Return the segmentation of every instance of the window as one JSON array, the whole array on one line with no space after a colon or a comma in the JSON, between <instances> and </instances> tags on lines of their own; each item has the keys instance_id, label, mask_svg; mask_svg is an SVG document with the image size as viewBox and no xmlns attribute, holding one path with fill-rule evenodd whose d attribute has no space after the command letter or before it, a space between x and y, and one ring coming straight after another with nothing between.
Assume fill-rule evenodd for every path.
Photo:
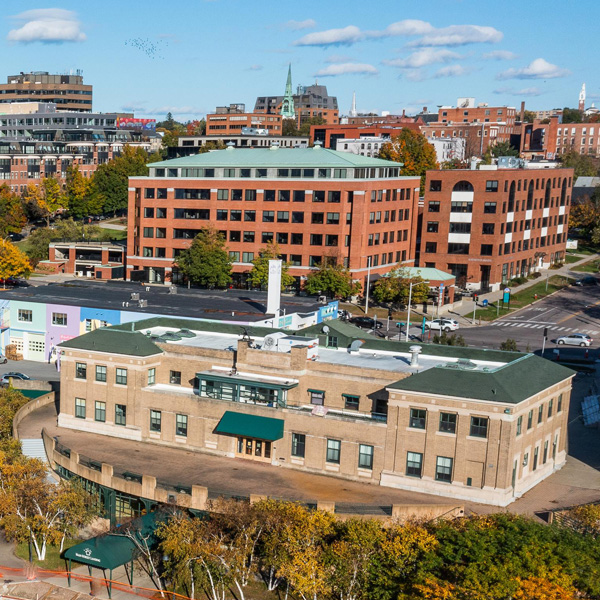
<instances>
[{"instance_id":1,"label":"window","mask_svg":"<svg viewBox=\"0 0 600 600\"><path fill-rule=\"evenodd\" d=\"M291 455L298 458L305 458L306 438L305 434L292 433L292 440Z\"/></svg>"},{"instance_id":2,"label":"window","mask_svg":"<svg viewBox=\"0 0 600 600\"><path fill-rule=\"evenodd\" d=\"M244 231L243 234L243 241L246 243L254 243L255 239L255 232L253 231Z\"/></svg>"},{"instance_id":3,"label":"window","mask_svg":"<svg viewBox=\"0 0 600 600\"><path fill-rule=\"evenodd\" d=\"M484 205L484 213L491 214L496 213L496 209L497 203L495 202L485 202Z\"/></svg>"},{"instance_id":4,"label":"window","mask_svg":"<svg viewBox=\"0 0 600 600\"><path fill-rule=\"evenodd\" d=\"M127 385L127 369L121 368L116 368L116 378L115 380L116 384L123 385Z\"/></svg>"},{"instance_id":5,"label":"window","mask_svg":"<svg viewBox=\"0 0 600 600\"><path fill-rule=\"evenodd\" d=\"M439 223L437 222L428 222L427 225L427 232L436 233L438 232L439 228Z\"/></svg>"},{"instance_id":6,"label":"window","mask_svg":"<svg viewBox=\"0 0 600 600\"><path fill-rule=\"evenodd\" d=\"M542 423L543 419L543 408L544 408L543 404L539 406L538 411L538 424Z\"/></svg>"},{"instance_id":7,"label":"window","mask_svg":"<svg viewBox=\"0 0 600 600\"><path fill-rule=\"evenodd\" d=\"M442 412L440 415L439 431L454 434L456 431L457 415L452 413L446 413Z\"/></svg>"},{"instance_id":8,"label":"window","mask_svg":"<svg viewBox=\"0 0 600 600\"><path fill-rule=\"evenodd\" d=\"M18 312L18 321L23 322L32 322L32 310L24 309L19 309Z\"/></svg>"},{"instance_id":9,"label":"window","mask_svg":"<svg viewBox=\"0 0 600 600\"><path fill-rule=\"evenodd\" d=\"M67 314L65 313L52 313L52 324L56 326L67 326Z\"/></svg>"},{"instance_id":10,"label":"window","mask_svg":"<svg viewBox=\"0 0 600 600\"><path fill-rule=\"evenodd\" d=\"M305 191L303 190L294 190L293 193L293 202L304 202L305 200Z\"/></svg>"},{"instance_id":11,"label":"window","mask_svg":"<svg viewBox=\"0 0 600 600\"><path fill-rule=\"evenodd\" d=\"M278 194L278 201L281 202L289 202L290 200L290 191L288 190L280 190Z\"/></svg>"},{"instance_id":12,"label":"window","mask_svg":"<svg viewBox=\"0 0 600 600\"><path fill-rule=\"evenodd\" d=\"M521 435L522 431L523 416L519 416L517 420L516 436L517 436Z\"/></svg>"},{"instance_id":13,"label":"window","mask_svg":"<svg viewBox=\"0 0 600 600\"><path fill-rule=\"evenodd\" d=\"M324 213L320 212L313 212L311 215L311 223L314 224L322 224L324 221Z\"/></svg>"},{"instance_id":14,"label":"window","mask_svg":"<svg viewBox=\"0 0 600 600\"><path fill-rule=\"evenodd\" d=\"M452 475L453 459L448 457L444 457L438 456L436 463L436 471L435 478L437 481L448 482L452 482Z\"/></svg>"},{"instance_id":15,"label":"window","mask_svg":"<svg viewBox=\"0 0 600 600\"><path fill-rule=\"evenodd\" d=\"M302 212L292 212L292 223L304 223L304 213Z\"/></svg>"},{"instance_id":16,"label":"window","mask_svg":"<svg viewBox=\"0 0 600 600\"><path fill-rule=\"evenodd\" d=\"M160 433L161 431L161 411L150 410L150 431Z\"/></svg>"},{"instance_id":17,"label":"window","mask_svg":"<svg viewBox=\"0 0 600 600\"><path fill-rule=\"evenodd\" d=\"M345 406L344 404L346 410L359 411L359 403L360 397L358 396L346 394L341 394L344 400Z\"/></svg>"},{"instance_id":18,"label":"window","mask_svg":"<svg viewBox=\"0 0 600 600\"><path fill-rule=\"evenodd\" d=\"M341 440L327 439L327 446L326 461L330 463L340 464L340 458Z\"/></svg>"},{"instance_id":19,"label":"window","mask_svg":"<svg viewBox=\"0 0 600 600\"><path fill-rule=\"evenodd\" d=\"M285 223L289 222L289 212L287 211L278 211L277 214L277 222L285 222Z\"/></svg>"},{"instance_id":20,"label":"window","mask_svg":"<svg viewBox=\"0 0 600 600\"><path fill-rule=\"evenodd\" d=\"M486 192L498 192L498 181L496 180L490 180L486 181Z\"/></svg>"},{"instance_id":21,"label":"window","mask_svg":"<svg viewBox=\"0 0 600 600\"><path fill-rule=\"evenodd\" d=\"M75 398L75 417L85 419L86 417L86 400L81 398Z\"/></svg>"},{"instance_id":22,"label":"window","mask_svg":"<svg viewBox=\"0 0 600 600\"><path fill-rule=\"evenodd\" d=\"M243 252L242 255L242 262L245 263L251 263L254 259L254 253L252 252Z\"/></svg>"},{"instance_id":23,"label":"window","mask_svg":"<svg viewBox=\"0 0 600 600\"><path fill-rule=\"evenodd\" d=\"M549 442L546 440L544 444L543 456L542 463L545 464L546 464L548 455L548 446Z\"/></svg>"},{"instance_id":24,"label":"window","mask_svg":"<svg viewBox=\"0 0 600 600\"><path fill-rule=\"evenodd\" d=\"M147 218L154 218L154 208L150 207L145 207L144 210L144 217Z\"/></svg>"},{"instance_id":25,"label":"window","mask_svg":"<svg viewBox=\"0 0 600 600\"><path fill-rule=\"evenodd\" d=\"M96 368L96 381L101 382L106 382L107 380L107 367L105 366L97 365Z\"/></svg>"},{"instance_id":26,"label":"window","mask_svg":"<svg viewBox=\"0 0 600 600\"><path fill-rule=\"evenodd\" d=\"M426 242L425 245L425 253L436 253L437 251L437 243L435 242Z\"/></svg>"},{"instance_id":27,"label":"window","mask_svg":"<svg viewBox=\"0 0 600 600\"><path fill-rule=\"evenodd\" d=\"M87 375L87 365L86 363L82 363L76 362L75 377L78 379L86 379Z\"/></svg>"},{"instance_id":28,"label":"window","mask_svg":"<svg viewBox=\"0 0 600 600\"><path fill-rule=\"evenodd\" d=\"M470 436L474 437L483 438L487 438L488 419L483 417L471 417Z\"/></svg>"},{"instance_id":29,"label":"window","mask_svg":"<svg viewBox=\"0 0 600 600\"><path fill-rule=\"evenodd\" d=\"M318 405L323 405L324 403L324 398L325 392L323 391L317 390L313 390L309 389L308 392L309 392L310 400L311 404Z\"/></svg>"},{"instance_id":30,"label":"window","mask_svg":"<svg viewBox=\"0 0 600 600\"><path fill-rule=\"evenodd\" d=\"M463 202L455 201L451 203L451 212L456 213L472 213L473 207L473 202Z\"/></svg>"},{"instance_id":31,"label":"window","mask_svg":"<svg viewBox=\"0 0 600 600\"><path fill-rule=\"evenodd\" d=\"M115 404L115 425L119 425L124 426L126 425L126 405L120 404Z\"/></svg>"},{"instance_id":32,"label":"window","mask_svg":"<svg viewBox=\"0 0 600 600\"><path fill-rule=\"evenodd\" d=\"M492 256L493 252L493 244L482 244L481 247L480 254L483 256Z\"/></svg>"},{"instance_id":33,"label":"window","mask_svg":"<svg viewBox=\"0 0 600 600\"><path fill-rule=\"evenodd\" d=\"M360 444L359 446L358 467L364 469L373 469L373 453L374 449L373 446L369 445Z\"/></svg>"},{"instance_id":34,"label":"window","mask_svg":"<svg viewBox=\"0 0 600 600\"><path fill-rule=\"evenodd\" d=\"M146 238L153 238L154 236L154 228L150 227L144 227L143 230L143 237Z\"/></svg>"},{"instance_id":35,"label":"window","mask_svg":"<svg viewBox=\"0 0 600 600\"><path fill-rule=\"evenodd\" d=\"M533 422L533 410L534 409L530 410L528 414L527 427L528 430L532 428Z\"/></svg>"},{"instance_id":36,"label":"window","mask_svg":"<svg viewBox=\"0 0 600 600\"><path fill-rule=\"evenodd\" d=\"M294 245L302 245L303 243L303 234L301 233L292 233L291 236L291 244Z\"/></svg>"},{"instance_id":37,"label":"window","mask_svg":"<svg viewBox=\"0 0 600 600\"><path fill-rule=\"evenodd\" d=\"M428 206L429 213L430 212L440 212L440 202L438 201L429 201Z\"/></svg>"},{"instance_id":38,"label":"window","mask_svg":"<svg viewBox=\"0 0 600 600\"><path fill-rule=\"evenodd\" d=\"M442 191L442 181L440 180L431 180L430 183L430 191L434 192L438 192Z\"/></svg>"},{"instance_id":39,"label":"window","mask_svg":"<svg viewBox=\"0 0 600 600\"><path fill-rule=\"evenodd\" d=\"M256 201L256 190L248 189L245 192L245 200L248 201Z\"/></svg>"},{"instance_id":40,"label":"window","mask_svg":"<svg viewBox=\"0 0 600 600\"><path fill-rule=\"evenodd\" d=\"M263 211L262 216L263 214L263 222L274 222L275 220L275 212L273 211Z\"/></svg>"},{"instance_id":41,"label":"window","mask_svg":"<svg viewBox=\"0 0 600 600\"><path fill-rule=\"evenodd\" d=\"M471 233L471 223L458 223L450 222L449 229L449 233Z\"/></svg>"},{"instance_id":42,"label":"window","mask_svg":"<svg viewBox=\"0 0 600 600\"><path fill-rule=\"evenodd\" d=\"M410 416L409 427L414 428L421 429L425 429L426 423L426 409L420 409L410 408Z\"/></svg>"},{"instance_id":43,"label":"window","mask_svg":"<svg viewBox=\"0 0 600 600\"><path fill-rule=\"evenodd\" d=\"M422 470L423 454L414 452L407 452L407 458L406 475L414 477L422 477Z\"/></svg>"},{"instance_id":44,"label":"window","mask_svg":"<svg viewBox=\"0 0 600 600\"><path fill-rule=\"evenodd\" d=\"M482 234L486 235L490 235L494 234L495 228L495 224L493 223L483 223L482 230Z\"/></svg>"},{"instance_id":45,"label":"window","mask_svg":"<svg viewBox=\"0 0 600 600\"><path fill-rule=\"evenodd\" d=\"M548 405L548 418L552 417L553 411L553 399L550 399Z\"/></svg>"},{"instance_id":46,"label":"window","mask_svg":"<svg viewBox=\"0 0 600 600\"><path fill-rule=\"evenodd\" d=\"M562 411L562 402L563 396L561 393L558 398L557 405L557 413L563 412Z\"/></svg>"},{"instance_id":47,"label":"window","mask_svg":"<svg viewBox=\"0 0 600 600\"><path fill-rule=\"evenodd\" d=\"M156 369L154 368L150 368L149 370L148 368L147 384L148 386L153 385L156 383Z\"/></svg>"},{"instance_id":48,"label":"window","mask_svg":"<svg viewBox=\"0 0 600 600\"><path fill-rule=\"evenodd\" d=\"M95 401L95 421L101 422L105 422L106 418L106 403L102 401Z\"/></svg>"},{"instance_id":49,"label":"window","mask_svg":"<svg viewBox=\"0 0 600 600\"><path fill-rule=\"evenodd\" d=\"M539 447L535 447L534 451L534 455L532 469L534 471L537 469L538 461Z\"/></svg>"},{"instance_id":50,"label":"window","mask_svg":"<svg viewBox=\"0 0 600 600\"><path fill-rule=\"evenodd\" d=\"M183 414L176 414L176 436L187 437L188 429L188 416Z\"/></svg>"},{"instance_id":51,"label":"window","mask_svg":"<svg viewBox=\"0 0 600 600\"><path fill-rule=\"evenodd\" d=\"M323 235L321 234L310 234L310 245L322 245L323 243Z\"/></svg>"},{"instance_id":52,"label":"window","mask_svg":"<svg viewBox=\"0 0 600 600\"><path fill-rule=\"evenodd\" d=\"M256 220L256 211L252 210L248 210L244 211L244 221L249 222L255 222Z\"/></svg>"},{"instance_id":53,"label":"window","mask_svg":"<svg viewBox=\"0 0 600 600\"><path fill-rule=\"evenodd\" d=\"M170 373L169 380L170 384L175 385L180 385L181 383L181 372L179 371L175 371L171 370Z\"/></svg>"}]
</instances>

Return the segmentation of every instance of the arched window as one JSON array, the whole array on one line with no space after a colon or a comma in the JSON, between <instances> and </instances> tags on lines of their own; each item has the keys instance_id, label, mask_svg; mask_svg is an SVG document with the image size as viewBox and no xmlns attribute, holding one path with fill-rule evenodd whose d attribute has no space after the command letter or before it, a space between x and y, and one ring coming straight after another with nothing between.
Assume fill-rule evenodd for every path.
<instances>
[{"instance_id":1,"label":"arched window","mask_svg":"<svg viewBox=\"0 0 600 600\"><path fill-rule=\"evenodd\" d=\"M544 204L544 208L549 208L550 206L551 194L551 181L549 178L546 182L545 197Z\"/></svg>"},{"instance_id":2,"label":"arched window","mask_svg":"<svg viewBox=\"0 0 600 600\"><path fill-rule=\"evenodd\" d=\"M534 184L532 179L529 183L527 199L527 210L532 210L533 208L533 204Z\"/></svg>"},{"instance_id":3,"label":"arched window","mask_svg":"<svg viewBox=\"0 0 600 600\"><path fill-rule=\"evenodd\" d=\"M510 187L508 201L508 212L513 212L514 210L515 193L516 189L515 181L512 181Z\"/></svg>"},{"instance_id":4,"label":"arched window","mask_svg":"<svg viewBox=\"0 0 600 600\"><path fill-rule=\"evenodd\" d=\"M453 191L462 192L470 192L474 191L472 184L467 181L463 180L456 183L453 188Z\"/></svg>"},{"instance_id":5,"label":"arched window","mask_svg":"<svg viewBox=\"0 0 600 600\"><path fill-rule=\"evenodd\" d=\"M565 178L563 178L563 179L561 191L561 195L560 206L565 206L566 204L567 181L567 180L566 176Z\"/></svg>"}]
</instances>

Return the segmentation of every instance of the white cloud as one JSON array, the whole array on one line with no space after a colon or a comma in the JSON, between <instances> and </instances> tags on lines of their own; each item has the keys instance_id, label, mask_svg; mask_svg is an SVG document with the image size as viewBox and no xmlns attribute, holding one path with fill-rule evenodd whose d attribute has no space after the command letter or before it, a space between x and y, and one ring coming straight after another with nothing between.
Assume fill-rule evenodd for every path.
<instances>
[{"instance_id":1,"label":"white cloud","mask_svg":"<svg viewBox=\"0 0 600 600\"><path fill-rule=\"evenodd\" d=\"M316 21L313 19L307 19L301 21L291 20L284 23L282 27L286 29L295 30L293 31L300 30L316 27Z\"/></svg>"},{"instance_id":2,"label":"white cloud","mask_svg":"<svg viewBox=\"0 0 600 600\"><path fill-rule=\"evenodd\" d=\"M497 74L496 79L502 80L507 79L548 79L568 76L571 72L556 65L550 63L542 58L538 58L525 67L518 69L512 68Z\"/></svg>"},{"instance_id":3,"label":"white cloud","mask_svg":"<svg viewBox=\"0 0 600 600\"><path fill-rule=\"evenodd\" d=\"M382 61L385 65L403 68L418 68L437 63L445 63L455 59L463 58L460 55L447 49L440 49L427 48L417 51L404 58L391 59Z\"/></svg>"},{"instance_id":4,"label":"white cloud","mask_svg":"<svg viewBox=\"0 0 600 600\"><path fill-rule=\"evenodd\" d=\"M493 91L494 94L501 95L510 95L517 96L534 97L542 95L544 92L540 89L536 87L531 87L519 89L515 89L511 87L503 87L497 89Z\"/></svg>"},{"instance_id":5,"label":"white cloud","mask_svg":"<svg viewBox=\"0 0 600 600\"><path fill-rule=\"evenodd\" d=\"M248 70L253 71L259 71L263 69L263 65L258 64L254 64L249 67L248 66Z\"/></svg>"},{"instance_id":6,"label":"white cloud","mask_svg":"<svg viewBox=\"0 0 600 600\"><path fill-rule=\"evenodd\" d=\"M462 76L471 72L471 69L464 67L460 65L448 65L450 66L443 67L436 71L433 77L435 78L450 77L457 77Z\"/></svg>"},{"instance_id":7,"label":"white cloud","mask_svg":"<svg viewBox=\"0 0 600 600\"><path fill-rule=\"evenodd\" d=\"M510 51L504 50L496 50L490 52L483 55L482 58L486 60L513 60L519 57L518 55Z\"/></svg>"},{"instance_id":8,"label":"white cloud","mask_svg":"<svg viewBox=\"0 0 600 600\"><path fill-rule=\"evenodd\" d=\"M85 41L86 36L81 30L81 24L75 12L57 8L36 9L23 12L13 17L15 19L23 23L19 28L10 30L6 39L11 42L29 43L36 42L48 43L81 42Z\"/></svg>"},{"instance_id":9,"label":"white cloud","mask_svg":"<svg viewBox=\"0 0 600 600\"><path fill-rule=\"evenodd\" d=\"M362 39L364 35L357 26L349 26L339 29L332 29L320 32L309 33L293 43L294 45L301 46L317 46L340 45L350 45Z\"/></svg>"},{"instance_id":10,"label":"white cloud","mask_svg":"<svg viewBox=\"0 0 600 600\"><path fill-rule=\"evenodd\" d=\"M293 43L298 46L312 46L349 45L367 39L375 39L387 37L410 36L421 36L420 38L409 43L408 46L415 47L438 46L456 46L474 43L495 43L502 40L504 34L493 27L473 25L453 25L442 28L436 28L427 22L419 20L403 20L391 24L382 30L364 31L353 25L338 29L332 29L308 34Z\"/></svg>"},{"instance_id":11,"label":"white cloud","mask_svg":"<svg viewBox=\"0 0 600 600\"><path fill-rule=\"evenodd\" d=\"M487 26L467 25L452 25L447 27L436 29L426 34L420 39L412 42L407 45L415 47L422 46L456 46L474 43L496 43L502 40L504 34L492 27Z\"/></svg>"},{"instance_id":12,"label":"white cloud","mask_svg":"<svg viewBox=\"0 0 600 600\"><path fill-rule=\"evenodd\" d=\"M410 81L415 82L419 82L423 81L427 78L423 70L419 69L413 69L405 72L405 78Z\"/></svg>"},{"instance_id":13,"label":"white cloud","mask_svg":"<svg viewBox=\"0 0 600 600\"><path fill-rule=\"evenodd\" d=\"M378 70L373 66L369 64L359 63L335 63L337 64L332 64L322 69L315 73L315 77L319 77L336 76L348 74L377 74Z\"/></svg>"}]
</instances>

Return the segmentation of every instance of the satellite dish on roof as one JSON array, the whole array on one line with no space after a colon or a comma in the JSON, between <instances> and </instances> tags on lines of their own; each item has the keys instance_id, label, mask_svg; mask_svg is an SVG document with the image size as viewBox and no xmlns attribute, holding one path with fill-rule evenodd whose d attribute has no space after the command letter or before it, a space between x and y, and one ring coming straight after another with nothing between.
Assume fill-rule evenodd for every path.
<instances>
[{"instance_id":1,"label":"satellite dish on roof","mask_svg":"<svg viewBox=\"0 0 600 600\"><path fill-rule=\"evenodd\" d=\"M329 333L330 330L329 326L325 325L322 328L322 332L326 334Z\"/></svg>"},{"instance_id":2,"label":"satellite dish on roof","mask_svg":"<svg viewBox=\"0 0 600 600\"><path fill-rule=\"evenodd\" d=\"M364 343L364 341L362 340L355 340L355 342L354 340L350 346L349 351L350 352L357 352Z\"/></svg>"}]
</instances>

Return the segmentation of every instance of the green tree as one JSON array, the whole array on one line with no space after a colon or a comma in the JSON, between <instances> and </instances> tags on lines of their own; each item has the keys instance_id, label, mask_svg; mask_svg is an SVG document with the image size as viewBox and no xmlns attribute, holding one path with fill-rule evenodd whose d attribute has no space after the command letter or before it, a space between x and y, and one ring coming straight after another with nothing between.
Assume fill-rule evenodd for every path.
<instances>
[{"instance_id":1,"label":"green tree","mask_svg":"<svg viewBox=\"0 0 600 600\"><path fill-rule=\"evenodd\" d=\"M581 112L577 109L572 109L564 106L562 113L562 124L573 123L582 123L582 116Z\"/></svg>"},{"instance_id":2,"label":"green tree","mask_svg":"<svg viewBox=\"0 0 600 600\"><path fill-rule=\"evenodd\" d=\"M306 136L310 136L310 130L312 125L322 125L326 124L326 120L319 116L315 116L300 120L302 121L298 130L298 135Z\"/></svg>"},{"instance_id":3,"label":"green tree","mask_svg":"<svg viewBox=\"0 0 600 600\"><path fill-rule=\"evenodd\" d=\"M28 259L27 255L9 241L5 239L0 239L0 277L3 281L4 289L6 280L8 277L28 276L31 271L31 264Z\"/></svg>"},{"instance_id":4,"label":"green tree","mask_svg":"<svg viewBox=\"0 0 600 600\"><path fill-rule=\"evenodd\" d=\"M282 136L295 136L299 135L299 129L298 131L296 120L288 118L284 118L282 122Z\"/></svg>"},{"instance_id":5,"label":"green tree","mask_svg":"<svg viewBox=\"0 0 600 600\"><path fill-rule=\"evenodd\" d=\"M305 285L305 289L308 294L323 294L338 298L345 298L359 293L361 288L360 283L352 280L351 272L344 266L337 264L332 264L332 261L324 260L316 271L311 272L308 276Z\"/></svg>"},{"instance_id":6,"label":"green tree","mask_svg":"<svg viewBox=\"0 0 600 600\"><path fill-rule=\"evenodd\" d=\"M439 168L434 147L428 142L425 136L420 133L407 128L403 128L398 135L394 136L389 143L384 144L381 149L379 154L379 158L401 163L403 164L401 171L402 175L407 176L417 176L421 177L421 195L423 194L426 174L427 171Z\"/></svg>"},{"instance_id":7,"label":"green tree","mask_svg":"<svg viewBox=\"0 0 600 600\"><path fill-rule=\"evenodd\" d=\"M10 233L19 233L27 222L27 219L21 198L11 190L7 183L0 185L0 237L4 238Z\"/></svg>"},{"instance_id":8,"label":"green tree","mask_svg":"<svg viewBox=\"0 0 600 600\"><path fill-rule=\"evenodd\" d=\"M533 123L535 118L535 112L526 110L524 112L524 117L523 121L526 123Z\"/></svg>"},{"instance_id":9,"label":"green tree","mask_svg":"<svg viewBox=\"0 0 600 600\"><path fill-rule=\"evenodd\" d=\"M513 339L509 338L508 339L501 343L500 346L500 350L507 351L518 352L517 342Z\"/></svg>"},{"instance_id":10,"label":"green tree","mask_svg":"<svg viewBox=\"0 0 600 600\"><path fill-rule=\"evenodd\" d=\"M281 253L278 244L271 241L263 248L259 250L259 256L252 261L253 266L248 275L249 280L253 286L260 287L266 286L268 282L269 272L269 260L277 259L281 258ZM295 284L295 278L288 273L290 264L289 262L282 262L281 285L282 290Z\"/></svg>"},{"instance_id":11,"label":"green tree","mask_svg":"<svg viewBox=\"0 0 600 600\"><path fill-rule=\"evenodd\" d=\"M508 156L519 157L519 151L515 148L507 141L502 141L504 142L499 142L490 146L491 150L492 156L496 158L503 156Z\"/></svg>"},{"instance_id":12,"label":"green tree","mask_svg":"<svg viewBox=\"0 0 600 600\"><path fill-rule=\"evenodd\" d=\"M147 154L142 148L136 148L126 145L121 155L106 163L99 166L95 172L92 180L93 194L98 196L98 201L102 203L103 213L112 213L127 208L128 202L128 177L145 176L149 173L146 165L148 158Z\"/></svg>"},{"instance_id":13,"label":"green tree","mask_svg":"<svg viewBox=\"0 0 600 600\"><path fill-rule=\"evenodd\" d=\"M467 344L462 335L454 334L448 335L445 331L440 334L434 335L433 340L432 340L434 344L446 345L451 346L466 347Z\"/></svg>"},{"instance_id":14,"label":"green tree","mask_svg":"<svg viewBox=\"0 0 600 600\"><path fill-rule=\"evenodd\" d=\"M182 251L177 261L177 265L188 280L195 285L210 287L226 287L231 281L231 260L229 256L223 235L211 226L202 229L195 238L190 247Z\"/></svg>"},{"instance_id":15,"label":"green tree","mask_svg":"<svg viewBox=\"0 0 600 600\"><path fill-rule=\"evenodd\" d=\"M68 166L65 189L70 214L75 218L80 219L90 214L89 203L90 180L86 179L80 171L78 165Z\"/></svg>"},{"instance_id":16,"label":"green tree","mask_svg":"<svg viewBox=\"0 0 600 600\"><path fill-rule=\"evenodd\" d=\"M595 177L599 174L598 162L588 155L583 155L573 150L564 154L559 157L561 165L561 167L574 169L574 176L575 180L581 176Z\"/></svg>"},{"instance_id":17,"label":"green tree","mask_svg":"<svg viewBox=\"0 0 600 600\"><path fill-rule=\"evenodd\" d=\"M67 198L64 193L59 182L55 179L51 177L47 177L42 180L40 184L28 184L24 194L24 201L30 205L35 207L35 209L47 222L49 227L50 219L58 210L68 208Z\"/></svg>"},{"instance_id":18,"label":"green tree","mask_svg":"<svg viewBox=\"0 0 600 600\"><path fill-rule=\"evenodd\" d=\"M384 303L397 303L408 304L411 282L412 284L411 303L418 304L427 301L430 292L429 285L419 276L411 276L409 270L401 265L397 265L389 274L387 277L380 278L375 284L373 290L373 297L377 302Z\"/></svg>"}]
</instances>

